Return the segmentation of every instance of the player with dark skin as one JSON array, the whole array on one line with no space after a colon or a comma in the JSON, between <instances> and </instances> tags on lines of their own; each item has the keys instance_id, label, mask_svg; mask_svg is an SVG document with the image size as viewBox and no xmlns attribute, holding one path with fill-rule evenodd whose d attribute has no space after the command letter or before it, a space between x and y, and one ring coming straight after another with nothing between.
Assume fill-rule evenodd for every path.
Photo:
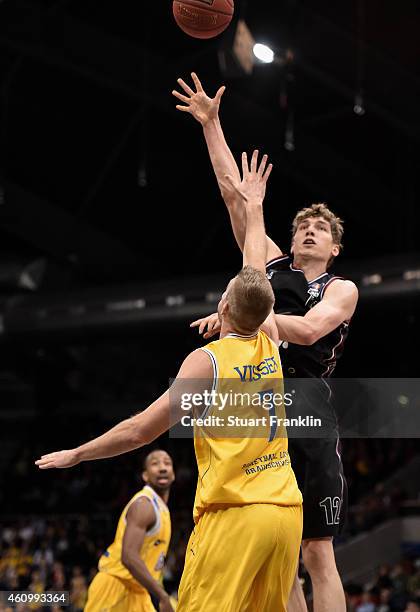
<instances>
[{"instance_id":1,"label":"player with dark skin","mask_svg":"<svg viewBox=\"0 0 420 612\"><path fill-rule=\"evenodd\" d=\"M160 583L152 577L145 563L139 556L139 552L142 548L146 532L152 528L156 520L156 516L150 500L146 497L142 497L130 506L126 516L127 524L123 540L121 560L123 564L137 581L145 587L159 602L159 612L173 612L169 596ZM143 481L153 489L163 500L167 505L171 486L175 478L171 457L165 451L157 450L151 452L146 458L142 477Z\"/></svg>"}]
</instances>

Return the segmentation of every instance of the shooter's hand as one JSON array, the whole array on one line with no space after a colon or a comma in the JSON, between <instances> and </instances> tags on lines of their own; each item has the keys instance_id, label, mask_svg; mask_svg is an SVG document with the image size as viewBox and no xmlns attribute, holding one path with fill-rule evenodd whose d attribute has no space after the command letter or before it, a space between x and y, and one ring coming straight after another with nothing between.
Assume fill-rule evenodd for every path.
<instances>
[{"instance_id":1,"label":"shooter's hand","mask_svg":"<svg viewBox=\"0 0 420 612\"><path fill-rule=\"evenodd\" d=\"M191 323L189 327L199 327L199 334L203 334L204 331L203 339L208 339L220 333L221 327L219 317L217 312L206 317L197 320Z\"/></svg>"},{"instance_id":2,"label":"shooter's hand","mask_svg":"<svg viewBox=\"0 0 420 612\"><path fill-rule=\"evenodd\" d=\"M186 104L186 106L178 105L175 107L180 111L189 113L204 127L209 121L218 117L221 98L225 90L224 86L218 90L214 98L210 98L205 92L199 79L195 73L191 74L196 89L195 93L180 77L177 81L187 95L184 95L175 90L171 91L174 96Z\"/></svg>"},{"instance_id":3,"label":"shooter's hand","mask_svg":"<svg viewBox=\"0 0 420 612\"><path fill-rule=\"evenodd\" d=\"M250 168L248 165L248 160L246 152L242 154L242 168L243 174L241 183L236 182L232 176L228 175L225 176L233 188L244 201L245 205L252 204L262 204L265 196L267 182L273 167L272 163L267 167L268 156L264 155L258 168L258 150L255 150L252 155Z\"/></svg>"},{"instance_id":4,"label":"shooter's hand","mask_svg":"<svg viewBox=\"0 0 420 612\"><path fill-rule=\"evenodd\" d=\"M44 455L38 460L34 462L40 469L63 468L67 468L72 467L80 463L76 449L72 449L70 450L64 450Z\"/></svg>"}]
</instances>

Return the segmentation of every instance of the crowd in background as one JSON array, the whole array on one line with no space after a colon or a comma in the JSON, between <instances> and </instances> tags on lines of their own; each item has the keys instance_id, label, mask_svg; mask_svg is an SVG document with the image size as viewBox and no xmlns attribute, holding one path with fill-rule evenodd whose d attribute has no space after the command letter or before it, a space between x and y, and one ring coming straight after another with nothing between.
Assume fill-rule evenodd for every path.
<instances>
[{"instance_id":1,"label":"crowd in background","mask_svg":"<svg viewBox=\"0 0 420 612\"><path fill-rule=\"evenodd\" d=\"M392 567L385 565L379 568L375 577L370 583L363 585L346 585L346 594L349 612L420 612L420 558L415 559L405 559Z\"/></svg>"},{"instance_id":2,"label":"crowd in background","mask_svg":"<svg viewBox=\"0 0 420 612\"><path fill-rule=\"evenodd\" d=\"M90 517L74 515L43 519L33 517L9 522L0 530L0 590L29 590L39 594L47 590L69 591L71 605L68 612L82 611L86 601L88 585L96 572L97 560L109 542L103 534L111 534L114 526L107 515ZM369 584L361 585L352 584L345 586L349 612L420 612L420 558L406 558L394 566L383 566L378 569L377 574ZM174 534L164 574L165 586L170 593L175 592L182 570L188 534L181 530ZM34 604L30 606L21 606L21 612L28 610L45 610L39 605Z\"/></svg>"},{"instance_id":3,"label":"crowd in background","mask_svg":"<svg viewBox=\"0 0 420 612\"><path fill-rule=\"evenodd\" d=\"M42 593L46 591L70 591L71 612L82 610L86 602L88 585L96 572L98 559L110 543L115 526L107 515L98 515L90 517L78 515L64 515L60 517L43 518L31 517L5 522L0 532L0 591L19 591L26 590L36 593ZM171 592L176 592L182 570L187 540L187 533L179 529L173 536L164 574L166 588ZM42 604L26 606L29 610L43 610Z\"/></svg>"},{"instance_id":4,"label":"crowd in background","mask_svg":"<svg viewBox=\"0 0 420 612\"><path fill-rule=\"evenodd\" d=\"M66 590L70 592L72 611L83 610L89 583L95 573L99 557L112 541L119 515L130 497L142 486L141 475L142 460L150 449L104 461L84 463L70 470L55 470L43 472L34 467L34 459L44 452L55 449L51 440L45 440L40 429L35 428L23 451L20 445L0 474L0 503L2 516L0 536L0 590L29 590L37 592L48 590ZM369 530L384 520L401 514L405 493L403 486L386 489L382 483L416 454L417 448L414 442L407 440L344 440L342 449L352 502L347 535ZM165 571L165 585L170 593L176 591L182 571L186 546L192 526L192 508L195 490L196 472L192 441L166 439L162 444L174 459L176 478L169 501L173 527L173 535ZM420 596L420 562L405 561L401 565L391 568L381 568L378 579L370 585L351 585L346 588L350 612L420 612L408 598ZM69 423L60 429L60 441L63 447L74 435L74 426ZM94 435L103 430L103 425L96 423L97 430L86 425L85 431ZM29 610L43 610L33 605Z\"/></svg>"}]
</instances>

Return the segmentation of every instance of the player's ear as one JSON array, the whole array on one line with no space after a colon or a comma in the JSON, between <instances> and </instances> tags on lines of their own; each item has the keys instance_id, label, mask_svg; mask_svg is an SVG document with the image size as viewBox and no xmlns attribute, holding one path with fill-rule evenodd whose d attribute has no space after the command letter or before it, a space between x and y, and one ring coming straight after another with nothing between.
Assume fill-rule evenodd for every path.
<instances>
[{"instance_id":1,"label":"player's ear","mask_svg":"<svg viewBox=\"0 0 420 612\"><path fill-rule=\"evenodd\" d=\"M338 256L340 252L340 248L339 245L335 244L334 243L331 253L332 256L336 257Z\"/></svg>"},{"instance_id":2,"label":"player's ear","mask_svg":"<svg viewBox=\"0 0 420 612\"><path fill-rule=\"evenodd\" d=\"M142 480L146 483L148 483L149 479L148 476L147 471L143 471L141 477L142 475Z\"/></svg>"}]
</instances>

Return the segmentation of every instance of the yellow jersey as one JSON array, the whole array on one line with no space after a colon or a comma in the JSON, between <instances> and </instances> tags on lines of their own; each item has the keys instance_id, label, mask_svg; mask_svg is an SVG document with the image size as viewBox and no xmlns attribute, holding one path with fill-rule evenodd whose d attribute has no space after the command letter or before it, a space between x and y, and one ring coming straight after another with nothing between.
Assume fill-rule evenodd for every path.
<instances>
[{"instance_id":1,"label":"yellow jersey","mask_svg":"<svg viewBox=\"0 0 420 612\"><path fill-rule=\"evenodd\" d=\"M195 430L194 443L199 474L194 507L194 517L195 523L205 511L232 505L242 505L260 503L287 506L297 506L303 503L290 462L286 430L281 423L285 419L283 377L278 347L263 331L252 336L243 336L231 334L202 348L210 357L213 365L214 377L212 401L201 415L206 421L217 416L223 419L223 438L220 427ZM272 401L251 405L251 400L244 406L241 399L246 396L250 398L263 397ZM215 396L220 399L223 395L231 400L220 410L221 401L214 401Z\"/></svg>"},{"instance_id":2,"label":"yellow jersey","mask_svg":"<svg viewBox=\"0 0 420 612\"><path fill-rule=\"evenodd\" d=\"M141 497L146 497L151 501L155 515L155 523L146 533L142 547L138 555L144 562L153 578L162 582L162 572L171 537L171 523L169 510L164 501L150 486L146 486L135 494L124 508L119 520L114 541L100 558L98 568L100 572L109 574L122 580L130 588L138 592L148 592L145 588L137 581L123 564L121 560L123 539L126 527L126 517L129 507Z\"/></svg>"}]
</instances>

